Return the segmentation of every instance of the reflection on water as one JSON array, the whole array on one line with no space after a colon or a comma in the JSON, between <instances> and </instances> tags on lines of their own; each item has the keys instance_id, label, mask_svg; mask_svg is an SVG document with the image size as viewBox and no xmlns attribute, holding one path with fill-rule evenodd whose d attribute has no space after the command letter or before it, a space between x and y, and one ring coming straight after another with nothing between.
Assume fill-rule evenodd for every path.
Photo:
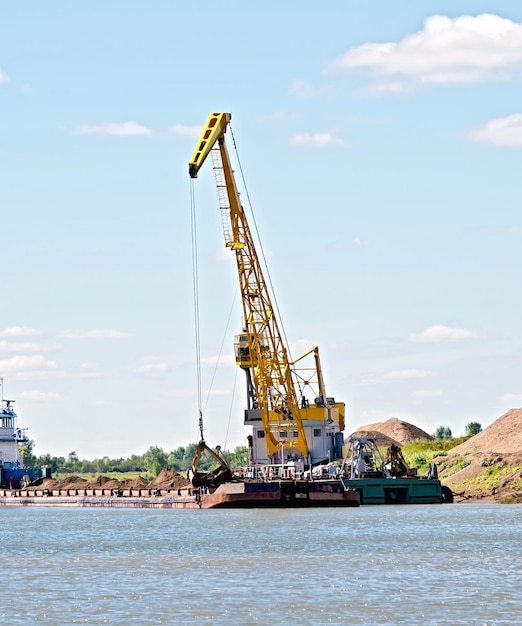
<instances>
[{"instance_id":1,"label":"reflection on water","mask_svg":"<svg viewBox=\"0 0 522 626\"><path fill-rule=\"evenodd\" d=\"M0 557L3 587L0 621L12 624L118 624L133 625L166 624L271 624L275 625L370 624L437 624L494 625L522 623L522 505L469 504L461 505L381 506L343 509L220 511L2 508L2 549Z\"/></svg>"}]
</instances>

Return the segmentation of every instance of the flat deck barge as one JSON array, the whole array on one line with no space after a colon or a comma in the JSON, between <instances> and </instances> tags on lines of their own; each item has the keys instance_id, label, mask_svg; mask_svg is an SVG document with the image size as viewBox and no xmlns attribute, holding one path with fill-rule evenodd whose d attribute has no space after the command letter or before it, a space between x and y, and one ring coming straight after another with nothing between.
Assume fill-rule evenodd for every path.
<instances>
[{"instance_id":1,"label":"flat deck barge","mask_svg":"<svg viewBox=\"0 0 522 626\"><path fill-rule=\"evenodd\" d=\"M178 489L115 489L91 488L79 489L75 488L55 489L0 489L0 506L31 506L139 508L189 509L230 508L296 508L319 507L356 507L360 505L360 497L357 492L344 486L340 481L307 481L288 480L267 482L231 482L220 485L215 489L189 487Z\"/></svg>"}]
</instances>

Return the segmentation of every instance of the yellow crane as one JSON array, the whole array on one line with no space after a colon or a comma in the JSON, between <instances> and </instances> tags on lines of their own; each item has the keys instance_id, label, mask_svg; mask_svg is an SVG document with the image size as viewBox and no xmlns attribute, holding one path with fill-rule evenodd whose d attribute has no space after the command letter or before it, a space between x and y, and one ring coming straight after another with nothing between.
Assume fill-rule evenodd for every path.
<instances>
[{"instance_id":1,"label":"yellow crane","mask_svg":"<svg viewBox=\"0 0 522 626\"><path fill-rule=\"evenodd\" d=\"M342 457L342 431L344 427L344 404L326 396L317 346L294 362L289 359L289 351L284 342L244 209L241 202L225 140L225 135L231 119L230 113L211 113L189 164L189 176L195 178L206 159L210 154L216 184L226 246L235 254L243 311L244 332L235 337L236 363L247 373L248 407L245 413L245 424L262 424L262 428L254 428L255 436L251 439L264 439L264 443L256 446L252 461L259 462L264 453L270 461L302 458L308 463ZM307 367L303 360L313 355L314 367ZM311 391L313 395L311 402L306 396Z\"/></svg>"}]
</instances>

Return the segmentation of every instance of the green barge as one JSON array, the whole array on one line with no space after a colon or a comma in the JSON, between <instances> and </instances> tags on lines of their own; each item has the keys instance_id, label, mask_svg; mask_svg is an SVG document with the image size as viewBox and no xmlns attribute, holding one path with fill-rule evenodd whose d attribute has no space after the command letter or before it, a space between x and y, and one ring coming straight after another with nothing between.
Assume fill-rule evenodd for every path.
<instances>
[{"instance_id":1,"label":"green barge","mask_svg":"<svg viewBox=\"0 0 522 626\"><path fill-rule=\"evenodd\" d=\"M447 486L442 485L439 479L436 465L432 464L427 476L418 476L416 470L407 467L399 447L394 444L388 448L386 460L382 455L376 443L376 437L355 437L351 436L348 452L344 459L340 469L340 477L345 487L355 490L359 493L361 505L378 504L416 504L453 503L453 494Z\"/></svg>"}]
</instances>

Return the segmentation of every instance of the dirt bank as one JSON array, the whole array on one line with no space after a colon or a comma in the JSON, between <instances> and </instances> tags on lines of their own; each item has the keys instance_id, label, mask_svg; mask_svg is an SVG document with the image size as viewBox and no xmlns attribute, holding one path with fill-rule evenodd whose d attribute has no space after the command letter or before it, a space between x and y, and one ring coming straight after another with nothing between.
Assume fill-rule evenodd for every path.
<instances>
[{"instance_id":1,"label":"dirt bank","mask_svg":"<svg viewBox=\"0 0 522 626\"><path fill-rule=\"evenodd\" d=\"M457 499L511 502L522 502L522 407L508 411L480 433L470 438L462 444L451 449L446 456L438 458L441 479L457 494Z\"/></svg>"}]
</instances>

